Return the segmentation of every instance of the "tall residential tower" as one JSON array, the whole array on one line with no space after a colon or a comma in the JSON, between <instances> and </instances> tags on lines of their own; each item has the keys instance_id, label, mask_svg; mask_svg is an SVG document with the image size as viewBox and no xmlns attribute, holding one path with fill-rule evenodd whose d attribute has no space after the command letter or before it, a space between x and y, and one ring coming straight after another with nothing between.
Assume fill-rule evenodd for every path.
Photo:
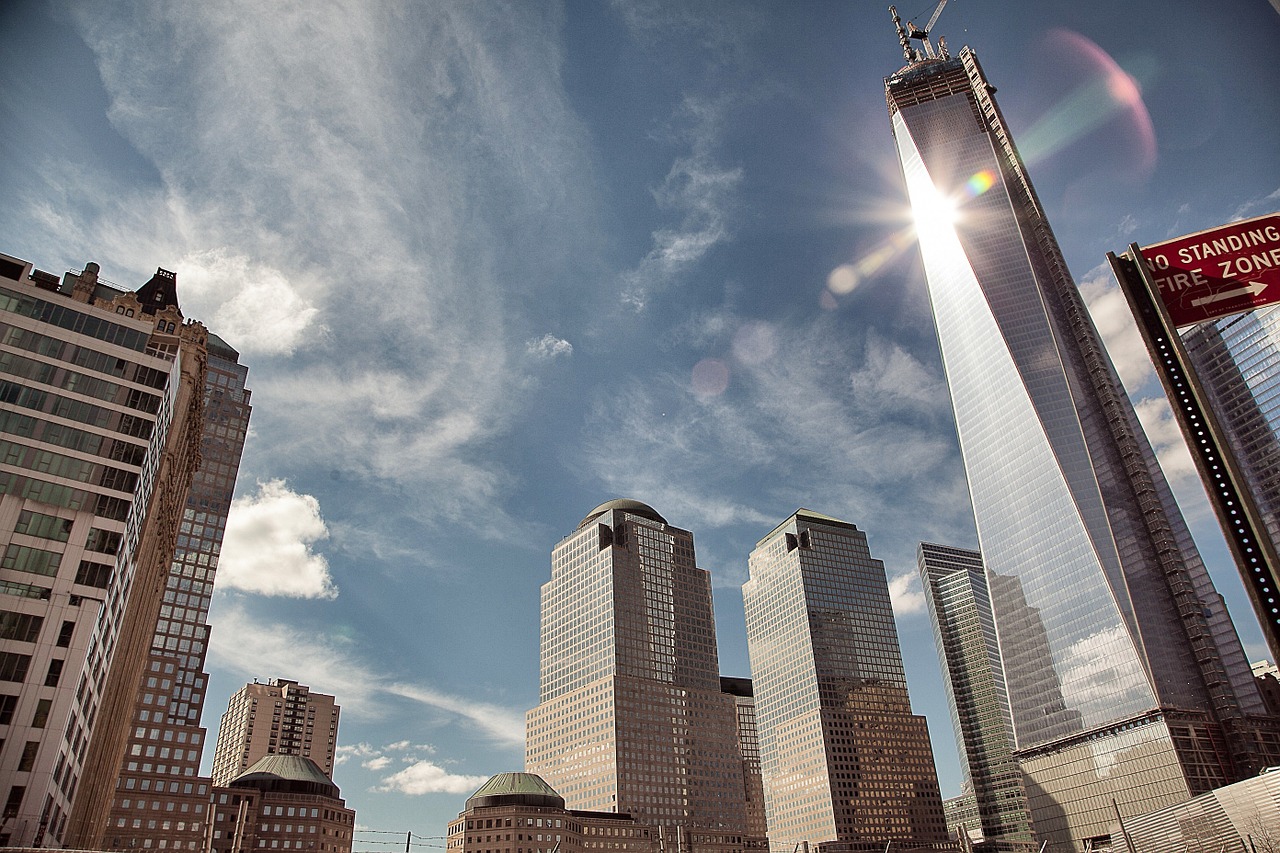
<instances>
[{"instance_id":1,"label":"tall residential tower","mask_svg":"<svg viewBox=\"0 0 1280 853\"><path fill-rule=\"evenodd\" d=\"M910 198L992 599L992 606L1007 682L1016 755L1024 771L1036 834L1062 850L1105 844L1118 832L1117 817L1146 812L1255 773L1276 749L1275 730L1255 716L1264 710L1237 636L1076 288L974 52L916 51L899 22L899 37L909 64L885 80L889 112Z\"/></svg>"},{"instance_id":2,"label":"tall residential tower","mask_svg":"<svg viewBox=\"0 0 1280 853\"><path fill-rule=\"evenodd\" d=\"M230 696L227 710L221 718L213 761L212 777L214 785L225 786L263 757L272 754L290 754L311 758L327 776L332 777L340 710L334 696L311 691L307 686L288 679L273 679L268 683L252 682Z\"/></svg>"},{"instance_id":3,"label":"tall residential tower","mask_svg":"<svg viewBox=\"0 0 1280 853\"><path fill-rule=\"evenodd\" d=\"M770 847L782 851L802 844L828 851L883 851L888 843L922 847L947 841L946 826L926 720L912 713L884 566L870 555L865 534L853 524L801 509L758 543L749 560L750 577L743 589Z\"/></svg>"},{"instance_id":4,"label":"tall residential tower","mask_svg":"<svg viewBox=\"0 0 1280 853\"><path fill-rule=\"evenodd\" d=\"M542 776L573 809L625 813L666 833L666 846L741 853L748 844L746 810L734 697L721 691L709 572L696 567L692 533L672 526L648 505L632 500L614 500L597 507L552 552L552 579L542 587L540 704L527 714L526 771Z\"/></svg>"}]
</instances>

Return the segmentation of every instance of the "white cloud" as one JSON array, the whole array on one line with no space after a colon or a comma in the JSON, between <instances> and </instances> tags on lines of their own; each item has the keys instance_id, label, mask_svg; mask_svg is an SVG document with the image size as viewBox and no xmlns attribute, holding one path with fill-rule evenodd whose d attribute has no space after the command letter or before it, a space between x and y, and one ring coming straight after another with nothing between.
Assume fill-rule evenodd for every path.
<instances>
[{"instance_id":1,"label":"white cloud","mask_svg":"<svg viewBox=\"0 0 1280 853\"><path fill-rule=\"evenodd\" d=\"M362 762L362 766L366 769L373 771L378 771L386 768L392 761L390 757L383 755Z\"/></svg>"},{"instance_id":2,"label":"white cloud","mask_svg":"<svg viewBox=\"0 0 1280 853\"><path fill-rule=\"evenodd\" d=\"M1083 279L1080 288L1094 322L1125 388L1132 394L1137 392L1155 375L1149 354L1134 321L1132 313L1109 265L1103 264L1090 271Z\"/></svg>"},{"instance_id":3,"label":"white cloud","mask_svg":"<svg viewBox=\"0 0 1280 853\"><path fill-rule=\"evenodd\" d=\"M232 504L227 523L218 572L219 587L272 596L303 598L335 598L338 592L332 581L326 559L313 551L313 545L329 536L316 498L291 491L281 479L259 484L258 494L238 498Z\"/></svg>"},{"instance_id":4,"label":"white cloud","mask_svg":"<svg viewBox=\"0 0 1280 853\"><path fill-rule=\"evenodd\" d=\"M1189 484L1198 477L1194 462L1166 397L1140 399L1135 405L1139 420L1157 456L1159 463L1171 485Z\"/></svg>"},{"instance_id":5,"label":"white cloud","mask_svg":"<svg viewBox=\"0 0 1280 853\"><path fill-rule=\"evenodd\" d=\"M410 795L420 795L433 793L470 794L487 781L489 777L454 774L439 765L427 760L421 760L383 779L382 784L374 789L381 792L397 792Z\"/></svg>"},{"instance_id":6,"label":"white cloud","mask_svg":"<svg viewBox=\"0 0 1280 853\"><path fill-rule=\"evenodd\" d=\"M314 330L310 328L318 310L309 303L280 270L224 248L190 253L176 263L183 312L200 319L243 354L291 354Z\"/></svg>"},{"instance_id":7,"label":"white cloud","mask_svg":"<svg viewBox=\"0 0 1280 853\"><path fill-rule=\"evenodd\" d=\"M568 356L573 353L573 346L569 341L557 338L550 333L546 333L540 338L531 340L526 343L526 349L527 353L537 358L549 360L561 355Z\"/></svg>"},{"instance_id":8,"label":"white cloud","mask_svg":"<svg viewBox=\"0 0 1280 853\"><path fill-rule=\"evenodd\" d=\"M888 582L891 602L895 616L900 617L904 615L922 613L925 609L925 600L918 576L913 573L903 573L890 578Z\"/></svg>"}]
</instances>

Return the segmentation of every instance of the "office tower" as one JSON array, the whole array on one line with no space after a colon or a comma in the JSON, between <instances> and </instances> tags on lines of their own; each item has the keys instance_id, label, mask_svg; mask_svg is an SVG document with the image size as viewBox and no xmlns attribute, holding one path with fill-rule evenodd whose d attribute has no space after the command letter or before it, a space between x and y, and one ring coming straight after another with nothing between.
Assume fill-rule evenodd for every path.
<instances>
[{"instance_id":1,"label":"office tower","mask_svg":"<svg viewBox=\"0 0 1280 853\"><path fill-rule=\"evenodd\" d=\"M466 801L465 808L447 828L446 852L451 853L578 853L605 848L623 853L660 853L666 848L661 839L661 830L638 822L630 815L611 812L572 810L566 808L564 798L535 773L500 773L491 778Z\"/></svg>"},{"instance_id":2,"label":"office tower","mask_svg":"<svg viewBox=\"0 0 1280 853\"><path fill-rule=\"evenodd\" d=\"M304 756L275 754L264 757L227 784L212 788L209 821L200 849L214 853L240 853L253 850L307 850L319 853L351 853L356 814L341 797L339 788L314 762Z\"/></svg>"},{"instance_id":3,"label":"office tower","mask_svg":"<svg viewBox=\"0 0 1280 853\"><path fill-rule=\"evenodd\" d=\"M267 683L252 682L231 695L227 710L221 718L213 761L212 777L214 785L224 785L268 754L288 754L304 756L314 761L326 775L332 776L340 711L334 696L312 692L307 686L288 679L274 679Z\"/></svg>"},{"instance_id":4,"label":"office tower","mask_svg":"<svg viewBox=\"0 0 1280 853\"><path fill-rule=\"evenodd\" d=\"M1147 812L1255 773L1276 748L1275 730L1253 716L1263 710L1230 618L1205 569L1059 250L977 58L967 47L956 57L913 50L900 23L899 36L909 63L885 81L889 111L913 212L986 570L1009 695L1016 753L1024 772L1036 835L1070 850L1111 840L1120 815Z\"/></svg>"},{"instance_id":5,"label":"office tower","mask_svg":"<svg viewBox=\"0 0 1280 853\"><path fill-rule=\"evenodd\" d=\"M1197 376L1239 465L1272 541L1280 545L1280 308L1269 306L1213 321L1204 322L1184 330L1180 334Z\"/></svg>"},{"instance_id":6,"label":"office tower","mask_svg":"<svg viewBox=\"0 0 1280 853\"><path fill-rule=\"evenodd\" d=\"M709 572L696 567L692 533L672 526L647 504L629 500L614 500L597 507L553 550L551 580L542 586L540 704L527 714L526 771L542 776L574 809L629 813L648 825L667 827L668 844L692 844L700 850L742 851L746 825L734 699L721 692Z\"/></svg>"},{"instance_id":7,"label":"office tower","mask_svg":"<svg viewBox=\"0 0 1280 853\"><path fill-rule=\"evenodd\" d=\"M721 690L734 698L737 722L738 746L742 764L742 779L747 825L747 835L751 843L767 849L767 827L763 785L761 773L758 734L753 686L750 678L720 677Z\"/></svg>"},{"instance_id":8,"label":"office tower","mask_svg":"<svg viewBox=\"0 0 1280 853\"><path fill-rule=\"evenodd\" d=\"M0 789L0 844L59 846L72 839L68 827L74 805L115 782L118 760L103 768L100 750L108 742L118 745L130 721L123 704L133 700L158 597L155 567L172 529L173 508L181 505L195 471L206 333L200 324L184 323L175 308L146 311L172 282L163 280L133 294L99 282L95 263L61 281L15 258L0 256L0 492L0 535L5 551L0 567L0 688Z\"/></svg>"},{"instance_id":9,"label":"office tower","mask_svg":"<svg viewBox=\"0 0 1280 853\"><path fill-rule=\"evenodd\" d=\"M1022 772L1013 755L1013 742L1008 700L987 585L980 552L922 542L917 551L918 565L935 639L965 780L972 786L977 821L983 841L976 849L984 851L1024 851L1034 849Z\"/></svg>"},{"instance_id":10,"label":"office tower","mask_svg":"<svg viewBox=\"0 0 1280 853\"><path fill-rule=\"evenodd\" d=\"M865 534L853 524L801 509L759 542L749 557L749 578L743 589L770 847L789 850L802 843L834 851L883 851L887 844L924 846L946 842L946 827L926 721L912 713L883 562L871 558Z\"/></svg>"},{"instance_id":11,"label":"office tower","mask_svg":"<svg viewBox=\"0 0 1280 853\"><path fill-rule=\"evenodd\" d=\"M210 780L198 775L208 731L201 724L208 679L205 666L209 633L208 613L220 550L250 416L250 391L246 389L247 367L239 363L239 354L218 336L209 333L199 462L168 557L163 596L151 636L147 661L137 681L127 745L120 767L101 844L106 850L148 847L191 850L201 845ZM332 773L331 760L324 772Z\"/></svg>"}]
</instances>

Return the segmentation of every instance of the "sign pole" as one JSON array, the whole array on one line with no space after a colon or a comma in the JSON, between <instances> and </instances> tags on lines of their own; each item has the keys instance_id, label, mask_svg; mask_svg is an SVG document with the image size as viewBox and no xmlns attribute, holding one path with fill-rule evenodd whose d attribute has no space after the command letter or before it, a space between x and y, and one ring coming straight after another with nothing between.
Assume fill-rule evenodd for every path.
<instances>
[{"instance_id":1,"label":"sign pole","mask_svg":"<svg viewBox=\"0 0 1280 853\"><path fill-rule=\"evenodd\" d=\"M1166 308L1142 250L1137 244L1130 244L1128 253L1120 258L1110 252L1106 255L1130 306L1197 467L1275 661L1280 661L1280 556L1263 523L1261 515L1235 457Z\"/></svg>"}]
</instances>

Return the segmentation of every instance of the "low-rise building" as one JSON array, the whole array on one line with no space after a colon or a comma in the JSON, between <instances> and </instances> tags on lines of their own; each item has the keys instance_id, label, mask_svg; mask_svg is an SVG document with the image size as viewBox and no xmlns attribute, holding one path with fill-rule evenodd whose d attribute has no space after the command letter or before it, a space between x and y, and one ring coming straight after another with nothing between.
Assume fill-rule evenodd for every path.
<instances>
[{"instance_id":1,"label":"low-rise building","mask_svg":"<svg viewBox=\"0 0 1280 853\"><path fill-rule=\"evenodd\" d=\"M562 797L537 774L511 772L494 775L467 800L465 810L448 826L447 853L551 853L558 848L558 853L587 853L591 851L613 851L617 853L657 853L666 833L671 836L664 848L668 850L692 849L681 831L641 824L625 813L568 810Z\"/></svg>"},{"instance_id":2,"label":"low-rise building","mask_svg":"<svg viewBox=\"0 0 1280 853\"><path fill-rule=\"evenodd\" d=\"M256 850L304 850L316 853L351 853L355 814L341 798L339 789L312 759L297 755L273 754L264 757L227 785L212 788L207 849L211 853L249 853Z\"/></svg>"}]
</instances>

